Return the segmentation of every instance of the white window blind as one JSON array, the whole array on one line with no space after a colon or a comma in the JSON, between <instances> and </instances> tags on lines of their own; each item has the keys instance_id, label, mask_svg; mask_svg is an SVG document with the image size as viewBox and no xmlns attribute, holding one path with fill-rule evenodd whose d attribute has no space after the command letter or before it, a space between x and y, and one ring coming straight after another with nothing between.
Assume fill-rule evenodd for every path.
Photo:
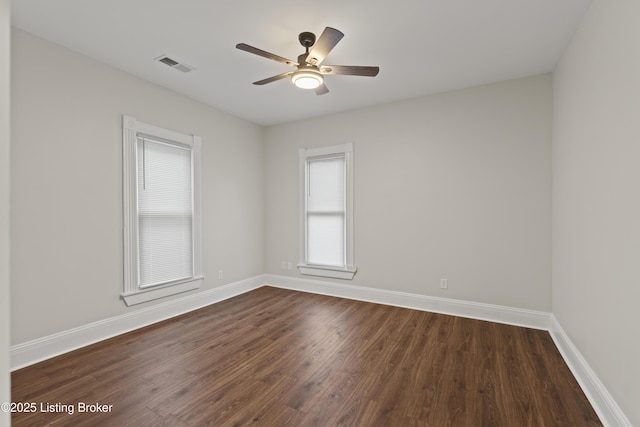
<instances>
[{"instance_id":1,"label":"white window blind","mask_svg":"<svg viewBox=\"0 0 640 427\"><path fill-rule=\"evenodd\" d=\"M352 280L357 270L354 263L353 202L353 144L347 144L299 150L300 184L300 230L299 261L298 268L301 274Z\"/></svg>"},{"instance_id":2,"label":"white window blind","mask_svg":"<svg viewBox=\"0 0 640 427\"><path fill-rule=\"evenodd\" d=\"M200 175L201 139L198 135L189 135L141 122L134 117L123 115L123 226L124 284L121 296L126 305L130 306L192 290L199 289L203 280L202 267Z\"/></svg>"},{"instance_id":3,"label":"white window blind","mask_svg":"<svg viewBox=\"0 0 640 427\"><path fill-rule=\"evenodd\" d=\"M193 229L192 152L191 148L150 139L139 136L137 144L137 179L139 267L139 286L143 288L193 277Z\"/></svg>"},{"instance_id":4,"label":"white window blind","mask_svg":"<svg viewBox=\"0 0 640 427\"><path fill-rule=\"evenodd\" d=\"M344 156L336 156L326 158L308 159L307 219L307 264L345 267L345 161Z\"/></svg>"}]
</instances>

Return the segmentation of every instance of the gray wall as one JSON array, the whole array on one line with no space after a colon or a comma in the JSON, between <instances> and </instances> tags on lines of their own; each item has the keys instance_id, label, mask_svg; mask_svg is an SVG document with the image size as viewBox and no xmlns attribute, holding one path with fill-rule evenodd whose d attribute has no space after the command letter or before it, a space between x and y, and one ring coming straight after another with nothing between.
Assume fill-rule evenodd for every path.
<instances>
[{"instance_id":1,"label":"gray wall","mask_svg":"<svg viewBox=\"0 0 640 427\"><path fill-rule=\"evenodd\" d=\"M601 1L593 3L554 74L553 200L553 312L570 338L634 425L640 425L640 313L637 307L640 297L640 59L638 52L640 1Z\"/></svg>"},{"instance_id":2,"label":"gray wall","mask_svg":"<svg viewBox=\"0 0 640 427\"><path fill-rule=\"evenodd\" d=\"M416 99L268 128L266 132L266 232L265 267L267 273L297 276L297 271L281 270L281 261L298 262L298 148L353 142L354 149L354 186L355 256L358 273L350 284L546 311L551 309L550 275L551 193L552 77L548 74ZM439 290L439 278L449 278L449 290Z\"/></svg>"},{"instance_id":3,"label":"gray wall","mask_svg":"<svg viewBox=\"0 0 640 427\"><path fill-rule=\"evenodd\" d=\"M10 132L9 128L10 118L10 25L9 0L0 0L0 402L10 402L10 353L10 244L9 240L10 228L9 222L10 204ZM10 414L0 411L0 426L8 426L10 422Z\"/></svg>"},{"instance_id":4,"label":"gray wall","mask_svg":"<svg viewBox=\"0 0 640 427\"><path fill-rule=\"evenodd\" d=\"M127 309L119 297L123 287L122 198L122 148L121 115L127 114L147 123L186 133L194 133L202 136L202 194L204 273L206 278L201 291L263 273L263 128L231 116L14 28L12 63L12 196L11 200L12 240L12 344L18 344L158 303L156 301ZM224 270L224 280L217 280L217 270Z\"/></svg>"}]
</instances>

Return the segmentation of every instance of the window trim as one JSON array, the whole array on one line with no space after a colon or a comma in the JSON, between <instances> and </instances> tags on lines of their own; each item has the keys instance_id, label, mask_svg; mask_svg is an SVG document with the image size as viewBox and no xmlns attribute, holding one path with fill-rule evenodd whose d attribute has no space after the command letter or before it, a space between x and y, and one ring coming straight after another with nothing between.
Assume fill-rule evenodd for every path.
<instances>
[{"instance_id":1,"label":"window trim","mask_svg":"<svg viewBox=\"0 0 640 427\"><path fill-rule=\"evenodd\" d=\"M141 122L132 116L122 115L123 139L123 223L124 269L124 288L121 297L127 306L133 305L196 289L200 287L204 278L202 271L202 267L200 175L201 137L196 135L188 135ZM136 148L138 136L144 136L153 137L190 147L192 151L193 195L193 216L192 220L193 244L193 277L153 286L140 287L138 281L138 223L137 200L137 167Z\"/></svg>"},{"instance_id":2,"label":"window trim","mask_svg":"<svg viewBox=\"0 0 640 427\"><path fill-rule=\"evenodd\" d=\"M300 197L299 222L299 262L297 266L300 274L351 280L357 271L354 259L353 207L353 146L351 142L345 144L309 149L303 148L299 149L299 175L300 179L299 192ZM344 156L345 164L345 268L311 264L307 264L307 204L308 160L315 158L329 157L334 155Z\"/></svg>"}]
</instances>

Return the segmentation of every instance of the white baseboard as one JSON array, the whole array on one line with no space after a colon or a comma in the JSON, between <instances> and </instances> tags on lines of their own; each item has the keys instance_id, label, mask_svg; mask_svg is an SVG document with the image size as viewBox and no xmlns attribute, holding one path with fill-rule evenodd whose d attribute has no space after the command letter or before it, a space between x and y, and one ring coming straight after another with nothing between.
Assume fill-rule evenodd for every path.
<instances>
[{"instance_id":1,"label":"white baseboard","mask_svg":"<svg viewBox=\"0 0 640 427\"><path fill-rule=\"evenodd\" d=\"M164 320L195 310L226 299L245 293L262 286L264 282L264 275L254 277L238 281L220 287L174 299L146 308L141 309L122 315L99 321L24 343L12 346L10 350L11 358L11 370L13 371L94 343Z\"/></svg>"},{"instance_id":2,"label":"white baseboard","mask_svg":"<svg viewBox=\"0 0 640 427\"><path fill-rule=\"evenodd\" d=\"M593 407L602 422L605 426L618 427L632 427L631 423L579 351L572 342L553 314L551 318L549 331L559 351Z\"/></svg>"},{"instance_id":3,"label":"white baseboard","mask_svg":"<svg viewBox=\"0 0 640 427\"><path fill-rule=\"evenodd\" d=\"M359 286L285 276L273 275L265 275L266 284L271 286L294 290L364 301L463 317L489 321L544 330L548 330L550 325L550 313L467 301L435 297Z\"/></svg>"}]
</instances>

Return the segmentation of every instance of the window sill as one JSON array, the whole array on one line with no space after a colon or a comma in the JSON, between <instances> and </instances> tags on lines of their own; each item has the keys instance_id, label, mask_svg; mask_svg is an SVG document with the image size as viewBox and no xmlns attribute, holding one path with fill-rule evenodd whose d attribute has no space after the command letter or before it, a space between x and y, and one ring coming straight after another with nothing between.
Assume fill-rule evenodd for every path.
<instances>
[{"instance_id":1,"label":"window sill","mask_svg":"<svg viewBox=\"0 0 640 427\"><path fill-rule=\"evenodd\" d=\"M316 266L302 265L298 265L298 269L302 275L308 275L331 278L337 278L341 279L352 280L357 270L356 266L352 266L344 268L336 268Z\"/></svg>"},{"instance_id":2,"label":"window sill","mask_svg":"<svg viewBox=\"0 0 640 427\"><path fill-rule=\"evenodd\" d=\"M197 289L201 286L204 277L197 277L182 281L149 289L123 294L121 296L127 306L130 306L169 296Z\"/></svg>"}]
</instances>

